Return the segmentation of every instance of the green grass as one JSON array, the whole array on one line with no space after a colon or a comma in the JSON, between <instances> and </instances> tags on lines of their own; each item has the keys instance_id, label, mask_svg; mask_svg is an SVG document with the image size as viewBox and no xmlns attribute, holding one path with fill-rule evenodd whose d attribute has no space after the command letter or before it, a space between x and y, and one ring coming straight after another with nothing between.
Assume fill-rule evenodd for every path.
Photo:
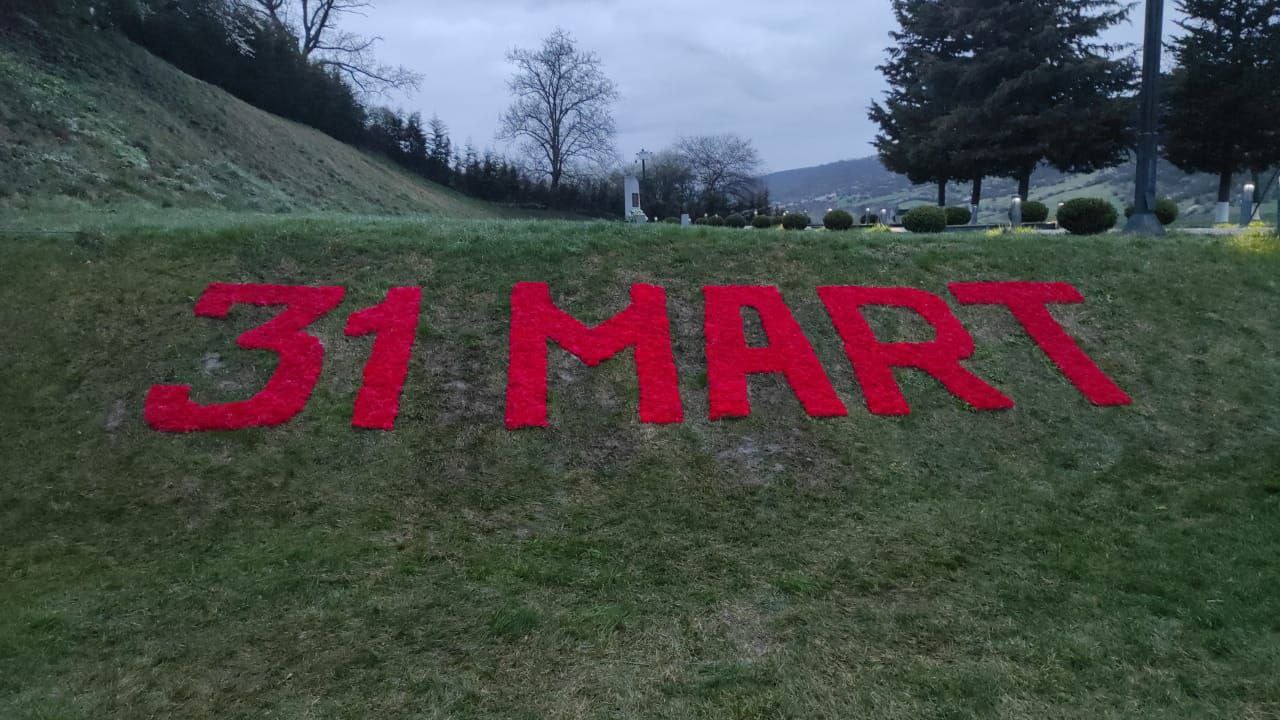
<instances>
[{"instance_id":1,"label":"green grass","mask_svg":"<svg viewBox=\"0 0 1280 720\"><path fill-rule=\"evenodd\" d=\"M118 224L64 236L10 234L0 240L0 718L208 717L635 718L1273 718L1280 712L1280 312L1280 243L1275 238L872 236L501 221L243 218L188 227ZM974 414L918 373L899 373L915 413L900 419L870 417L813 288L821 284L902 284L942 293L950 280L1066 280L1079 286L1089 302L1054 312L1136 401L1132 408L1092 408L1043 358L1004 310L956 308L979 344L971 366L1017 400L1012 412ZM631 363L620 358L592 371L558 350L552 353L552 430L509 433L502 426L508 290L518 280L548 280L561 306L587 321L619 311L632 281L667 287L688 421L672 428L638 425ZM203 402L246 397L271 373L271 362L232 343L266 313L238 308L227 322L192 317L193 299L213 280L346 284L349 299L314 329L329 348L323 378L305 413L283 428L185 436L155 434L141 422L142 399L151 383L190 382ZM699 289L717 283L777 283L815 344L852 416L812 421L777 379L752 380L754 417L736 422L707 422ZM425 287L426 309L396 432L353 432L350 406L370 341L341 336L344 317L402 283ZM918 321L886 311L874 316L883 337L920 338Z\"/></svg>"}]
</instances>

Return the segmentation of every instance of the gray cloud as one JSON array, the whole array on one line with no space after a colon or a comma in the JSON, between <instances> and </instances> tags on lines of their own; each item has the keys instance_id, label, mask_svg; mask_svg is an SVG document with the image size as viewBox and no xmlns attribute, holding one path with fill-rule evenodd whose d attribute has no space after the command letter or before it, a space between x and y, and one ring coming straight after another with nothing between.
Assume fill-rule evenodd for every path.
<instances>
[{"instance_id":1,"label":"gray cloud","mask_svg":"<svg viewBox=\"0 0 1280 720\"><path fill-rule=\"evenodd\" d=\"M350 17L345 25L353 30L384 38L377 51L384 60L416 69L426 76L420 91L386 99L388 104L444 118L458 143L471 139L477 147L501 147L494 139L498 116L508 102L506 52L514 47L533 47L558 25L570 31L584 48L596 51L624 96L618 106L619 148L625 158L642 148L660 149L683 135L732 132L754 139L770 169L776 170L868 155L874 129L866 118L866 106L884 90L877 70L894 24L888 0L787 2L747 0L705 2L592 0L375 0L376 6L363 17ZM1117 29L1113 40L1136 43L1142 34L1137 24Z\"/></svg>"}]
</instances>

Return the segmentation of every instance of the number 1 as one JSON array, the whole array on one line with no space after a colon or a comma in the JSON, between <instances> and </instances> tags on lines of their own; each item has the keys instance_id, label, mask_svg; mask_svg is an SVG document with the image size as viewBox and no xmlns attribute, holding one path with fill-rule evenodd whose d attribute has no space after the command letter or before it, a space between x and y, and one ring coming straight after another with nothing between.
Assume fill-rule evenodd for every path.
<instances>
[{"instance_id":1,"label":"number 1","mask_svg":"<svg viewBox=\"0 0 1280 720\"><path fill-rule=\"evenodd\" d=\"M416 287L399 287L390 289L385 300L378 305L355 313L349 317L344 334L352 337L376 334L372 352L363 372L363 382L355 402L352 425L358 428L392 430L399 412L399 402L405 381L420 315L421 289Z\"/></svg>"}]
</instances>

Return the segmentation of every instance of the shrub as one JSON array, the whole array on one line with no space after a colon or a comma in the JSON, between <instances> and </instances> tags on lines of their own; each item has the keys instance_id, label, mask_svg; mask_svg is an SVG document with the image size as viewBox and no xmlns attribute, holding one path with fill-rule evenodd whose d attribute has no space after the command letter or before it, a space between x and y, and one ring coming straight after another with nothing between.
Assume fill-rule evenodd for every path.
<instances>
[{"instance_id":1,"label":"shrub","mask_svg":"<svg viewBox=\"0 0 1280 720\"><path fill-rule=\"evenodd\" d=\"M756 215L752 220L751 224L754 228L761 229L768 229L773 227L779 223L775 217L768 215Z\"/></svg>"},{"instance_id":2,"label":"shrub","mask_svg":"<svg viewBox=\"0 0 1280 720\"><path fill-rule=\"evenodd\" d=\"M1157 201L1153 212L1162 226L1167 226L1175 222L1179 214L1179 209L1175 201L1170 198L1163 198ZM1127 205L1124 212L1126 218L1132 217L1134 210L1134 205ZM1227 227L1234 227L1234 225L1227 225Z\"/></svg>"},{"instance_id":3,"label":"shrub","mask_svg":"<svg viewBox=\"0 0 1280 720\"><path fill-rule=\"evenodd\" d=\"M905 229L914 233L938 233L944 231L947 225L946 211L942 208L934 206L921 206L908 211L903 217L902 223Z\"/></svg>"},{"instance_id":4,"label":"shrub","mask_svg":"<svg viewBox=\"0 0 1280 720\"><path fill-rule=\"evenodd\" d=\"M1097 198L1078 198L1067 201L1058 211L1057 220L1059 225L1073 235L1090 235L1102 233L1114 227L1118 219L1115 207L1108 201Z\"/></svg>"},{"instance_id":5,"label":"shrub","mask_svg":"<svg viewBox=\"0 0 1280 720\"><path fill-rule=\"evenodd\" d=\"M666 224L680 224L680 219L676 217L668 217L664 218L662 222Z\"/></svg>"},{"instance_id":6,"label":"shrub","mask_svg":"<svg viewBox=\"0 0 1280 720\"><path fill-rule=\"evenodd\" d=\"M829 212L824 216L823 223L824 227L828 230L835 231L845 231L851 229L854 223L854 219L850 213L844 210L837 209Z\"/></svg>"},{"instance_id":7,"label":"shrub","mask_svg":"<svg viewBox=\"0 0 1280 720\"><path fill-rule=\"evenodd\" d=\"M693 220L693 225L703 226L708 225L708 216L702 216Z\"/></svg>"},{"instance_id":8,"label":"shrub","mask_svg":"<svg viewBox=\"0 0 1280 720\"><path fill-rule=\"evenodd\" d=\"M965 207L945 207L946 225L953 226L967 225L972 218L972 214L969 208Z\"/></svg>"},{"instance_id":9,"label":"shrub","mask_svg":"<svg viewBox=\"0 0 1280 720\"><path fill-rule=\"evenodd\" d=\"M1043 202L1035 201L1028 201L1022 204L1022 221L1028 223L1040 223L1044 222L1048 219L1049 209Z\"/></svg>"},{"instance_id":10,"label":"shrub","mask_svg":"<svg viewBox=\"0 0 1280 720\"><path fill-rule=\"evenodd\" d=\"M805 230L810 225L811 221L810 217L806 214L802 213L786 213L782 218L781 225L788 230Z\"/></svg>"},{"instance_id":11,"label":"shrub","mask_svg":"<svg viewBox=\"0 0 1280 720\"><path fill-rule=\"evenodd\" d=\"M874 213L866 213L859 218L859 224L866 226L871 225L871 226L880 224L880 218L878 214Z\"/></svg>"},{"instance_id":12,"label":"shrub","mask_svg":"<svg viewBox=\"0 0 1280 720\"><path fill-rule=\"evenodd\" d=\"M742 228L746 227L747 223L746 219L740 214L735 213L728 216L724 219L724 225L733 228Z\"/></svg>"},{"instance_id":13,"label":"shrub","mask_svg":"<svg viewBox=\"0 0 1280 720\"><path fill-rule=\"evenodd\" d=\"M718 215L711 215L706 218L708 225L715 227L721 227L725 225L725 219Z\"/></svg>"},{"instance_id":14,"label":"shrub","mask_svg":"<svg viewBox=\"0 0 1280 720\"><path fill-rule=\"evenodd\" d=\"M1177 203L1169 198L1162 198L1157 203L1154 209L1154 213L1161 224L1166 226L1171 224L1176 221L1179 215L1179 209Z\"/></svg>"}]
</instances>

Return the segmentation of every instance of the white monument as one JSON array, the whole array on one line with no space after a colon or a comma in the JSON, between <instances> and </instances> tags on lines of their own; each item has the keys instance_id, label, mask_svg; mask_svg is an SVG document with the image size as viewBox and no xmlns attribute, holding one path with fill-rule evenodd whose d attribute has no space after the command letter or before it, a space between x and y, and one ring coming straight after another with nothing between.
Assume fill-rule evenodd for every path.
<instances>
[{"instance_id":1,"label":"white monument","mask_svg":"<svg viewBox=\"0 0 1280 720\"><path fill-rule=\"evenodd\" d=\"M625 198L624 217L627 221L635 223L643 223L649 221L641 206L640 199L640 183L639 178L632 174L628 174L624 181L624 194Z\"/></svg>"}]
</instances>

